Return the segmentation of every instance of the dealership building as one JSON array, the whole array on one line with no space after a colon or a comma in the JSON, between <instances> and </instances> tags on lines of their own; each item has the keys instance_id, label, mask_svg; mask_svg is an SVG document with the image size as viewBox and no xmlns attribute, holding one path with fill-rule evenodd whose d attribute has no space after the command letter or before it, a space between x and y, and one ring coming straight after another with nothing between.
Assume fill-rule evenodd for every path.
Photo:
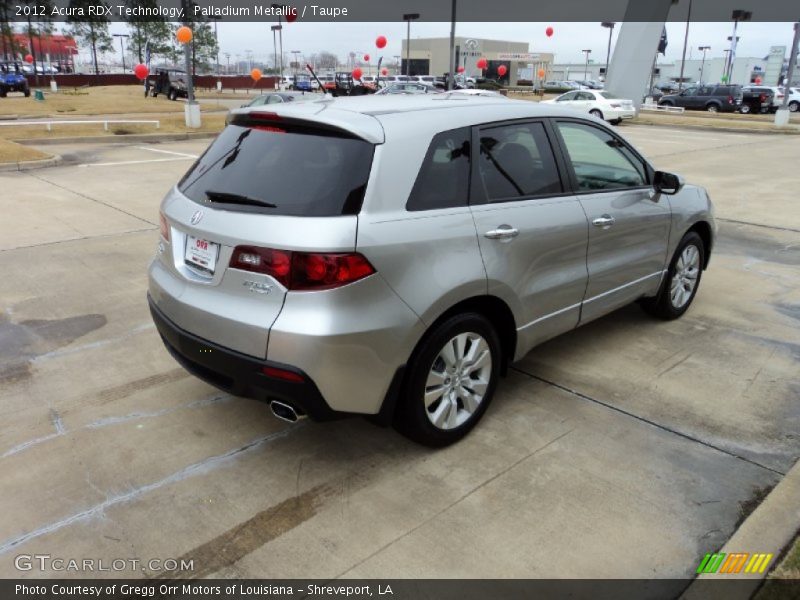
<instances>
[{"instance_id":1,"label":"dealership building","mask_svg":"<svg viewBox=\"0 0 800 600\"><path fill-rule=\"evenodd\" d=\"M463 66L466 74L473 77L481 75L481 71L477 66L477 61L484 57L489 64L482 74L508 85L515 85L519 79L530 78L530 74L538 72L540 68L548 72L553 60L553 54L530 52L528 42L517 42L461 37L455 37L456 66ZM449 72L450 37L410 39L410 75L442 75ZM401 61L403 73L406 73L407 41L403 39ZM505 65L507 70L504 76L499 76L497 70L500 65Z\"/></svg>"}]
</instances>

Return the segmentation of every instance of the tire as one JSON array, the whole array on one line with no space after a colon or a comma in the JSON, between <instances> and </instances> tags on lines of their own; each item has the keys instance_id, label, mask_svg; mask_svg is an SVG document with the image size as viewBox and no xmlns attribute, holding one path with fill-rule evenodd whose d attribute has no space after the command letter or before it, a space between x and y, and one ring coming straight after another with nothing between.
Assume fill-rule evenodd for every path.
<instances>
[{"instance_id":1,"label":"tire","mask_svg":"<svg viewBox=\"0 0 800 600\"><path fill-rule=\"evenodd\" d=\"M665 320L671 320L679 318L687 311L693 300L700 285L705 257L705 248L701 237L695 232L688 232L681 240L670 263L669 269L658 293L655 297L642 300L641 304L646 311L652 315ZM691 284L691 289L686 288Z\"/></svg>"},{"instance_id":2,"label":"tire","mask_svg":"<svg viewBox=\"0 0 800 600\"><path fill-rule=\"evenodd\" d=\"M798 112L799 109L800 111L800 102L796 101L791 101L788 106L788 110L791 112Z\"/></svg>"},{"instance_id":3,"label":"tire","mask_svg":"<svg viewBox=\"0 0 800 600\"><path fill-rule=\"evenodd\" d=\"M593 109L589 111L589 114L596 117L600 119L603 119L603 115L601 111L597 109Z\"/></svg>"},{"instance_id":4,"label":"tire","mask_svg":"<svg viewBox=\"0 0 800 600\"><path fill-rule=\"evenodd\" d=\"M673 102L669 100L664 100L666 101L660 101L658 104L661 106L674 106L674 102Z\"/></svg>"},{"instance_id":5,"label":"tire","mask_svg":"<svg viewBox=\"0 0 800 600\"><path fill-rule=\"evenodd\" d=\"M23 91L24 97L30 97L31 93L31 92L29 87L26 87Z\"/></svg>"},{"instance_id":6,"label":"tire","mask_svg":"<svg viewBox=\"0 0 800 600\"><path fill-rule=\"evenodd\" d=\"M479 421L490 403L500 374L501 346L497 332L487 319L478 313L470 312L450 317L427 333L411 357L393 425L400 433L421 444L432 447L447 446L463 438ZM465 367L459 367L460 361L472 357L472 362ZM461 383L453 376L453 372L461 368ZM426 389L429 397L426 406Z\"/></svg>"},{"instance_id":7,"label":"tire","mask_svg":"<svg viewBox=\"0 0 800 600\"><path fill-rule=\"evenodd\" d=\"M168 96L169 100L174 101L176 101L178 96L177 92L178 91L174 89L170 89Z\"/></svg>"},{"instance_id":8,"label":"tire","mask_svg":"<svg viewBox=\"0 0 800 600\"><path fill-rule=\"evenodd\" d=\"M740 109L740 112L743 114L748 114L751 112L751 108L750 105L746 104L743 104Z\"/></svg>"},{"instance_id":9,"label":"tire","mask_svg":"<svg viewBox=\"0 0 800 600\"><path fill-rule=\"evenodd\" d=\"M610 121L611 124L616 126L620 124L623 121L621 120L623 119L620 118Z\"/></svg>"},{"instance_id":10,"label":"tire","mask_svg":"<svg viewBox=\"0 0 800 600\"><path fill-rule=\"evenodd\" d=\"M0 98L4 98L7 97L7 90L3 88L0 88Z\"/></svg>"},{"instance_id":11,"label":"tire","mask_svg":"<svg viewBox=\"0 0 800 600\"><path fill-rule=\"evenodd\" d=\"M720 106L714 103L708 103L705 108L707 112L714 113L718 113Z\"/></svg>"}]
</instances>

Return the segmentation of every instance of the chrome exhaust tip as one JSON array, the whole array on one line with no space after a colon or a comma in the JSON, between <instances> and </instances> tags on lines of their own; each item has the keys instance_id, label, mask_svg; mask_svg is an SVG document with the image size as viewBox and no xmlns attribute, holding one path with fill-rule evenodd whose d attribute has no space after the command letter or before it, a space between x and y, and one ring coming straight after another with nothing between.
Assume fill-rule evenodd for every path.
<instances>
[{"instance_id":1,"label":"chrome exhaust tip","mask_svg":"<svg viewBox=\"0 0 800 600\"><path fill-rule=\"evenodd\" d=\"M274 416L279 419L287 422L294 423L306 417L306 414L298 413L296 409L290 405L276 400L272 400L269 405Z\"/></svg>"}]
</instances>

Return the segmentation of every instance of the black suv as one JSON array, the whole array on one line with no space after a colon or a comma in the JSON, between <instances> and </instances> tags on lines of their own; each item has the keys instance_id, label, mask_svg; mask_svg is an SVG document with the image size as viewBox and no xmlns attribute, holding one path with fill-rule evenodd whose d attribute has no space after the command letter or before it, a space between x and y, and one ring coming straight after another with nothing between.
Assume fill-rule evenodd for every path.
<instances>
[{"instance_id":1,"label":"black suv","mask_svg":"<svg viewBox=\"0 0 800 600\"><path fill-rule=\"evenodd\" d=\"M664 95L657 104L664 106L674 106L692 110L706 110L710 112L736 112L741 106L743 95L741 85L723 85L705 84L707 85L692 86L679 93Z\"/></svg>"}]
</instances>

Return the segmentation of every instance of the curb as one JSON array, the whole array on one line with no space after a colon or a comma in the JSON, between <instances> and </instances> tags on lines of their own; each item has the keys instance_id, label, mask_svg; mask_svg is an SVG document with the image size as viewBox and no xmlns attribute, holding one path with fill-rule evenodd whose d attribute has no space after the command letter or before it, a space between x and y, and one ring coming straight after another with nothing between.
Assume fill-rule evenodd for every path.
<instances>
[{"instance_id":1,"label":"curb","mask_svg":"<svg viewBox=\"0 0 800 600\"><path fill-rule=\"evenodd\" d=\"M800 460L799 460L718 552L728 553L743 552L757 553L755 552L773 553L774 557L770 563L770 569L763 573L749 574L701 574L692 582L681 597L681 600L704 600L717 597L719 593L724 591L726 600L747 600L758 590L774 565L793 540L800 526L800 504L797 500L800 496ZM721 587L718 580L735 581L737 585Z\"/></svg>"},{"instance_id":2,"label":"curb","mask_svg":"<svg viewBox=\"0 0 800 600\"><path fill-rule=\"evenodd\" d=\"M628 124L631 125L661 127L668 127L674 129L679 129L695 131L715 132L736 133L768 135L796 135L800 134L800 128L794 129L777 129L773 130L761 129L753 129L729 127L720 127L700 125L659 123L649 122L644 123L635 121Z\"/></svg>"},{"instance_id":3,"label":"curb","mask_svg":"<svg viewBox=\"0 0 800 600\"><path fill-rule=\"evenodd\" d=\"M158 134L142 134L95 136L69 137L43 138L39 139L35 138L12 140L16 143L24 145L49 145L91 143L96 144L100 143L121 144L137 142L152 142L175 141L198 139L209 139L217 136L219 132L192 132L190 133Z\"/></svg>"},{"instance_id":4,"label":"curb","mask_svg":"<svg viewBox=\"0 0 800 600\"><path fill-rule=\"evenodd\" d=\"M24 171L36 169L47 168L56 166L62 162L62 157L59 155L55 155L49 158L37 160L12 163L0 163L0 172L9 172Z\"/></svg>"}]
</instances>

